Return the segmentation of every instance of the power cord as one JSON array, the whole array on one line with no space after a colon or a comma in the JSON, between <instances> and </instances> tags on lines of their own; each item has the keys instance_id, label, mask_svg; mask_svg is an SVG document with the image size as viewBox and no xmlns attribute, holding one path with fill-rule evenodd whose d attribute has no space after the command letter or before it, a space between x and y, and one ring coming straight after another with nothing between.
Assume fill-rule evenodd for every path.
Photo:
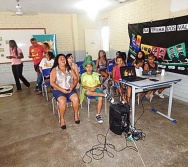
<instances>
[{"instance_id":1,"label":"power cord","mask_svg":"<svg viewBox=\"0 0 188 167\"><path fill-rule=\"evenodd\" d=\"M111 144L112 143L107 143L107 135L109 131L109 128L106 133L106 135L100 134L97 135L97 140L99 144L93 146L90 150L86 151L86 152L83 157L82 160L85 163L91 163L92 161L92 159L97 160L99 160L103 158L105 154L105 153L111 158L115 157L114 156L114 154L107 149L109 148L116 151L116 152L120 152L126 149L127 148L131 149L137 152L138 152L137 148L133 146L128 146L127 141L128 141L127 139L127 135L125 135L126 146L123 148L119 150L116 149L115 145ZM102 142L99 140L99 136L102 136L104 138L104 142ZM87 158L88 158L88 160L84 160Z\"/></svg>"},{"instance_id":2,"label":"power cord","mask_svg":"<svg viewBox=\"0 0 188 167\"><path fill-rule=\"evenodd\" d=\"M108 150L111 149L117 152L120 152L126 149L127 148L131 149L137 152L139 152L137 147L135 141L142 140L144 141L146 136L146 134L140 129L136 129L135 127L131 127L130 119L127 123L129 126L129 130L127 133L127 128L125 132L125 128L122 123L122 126L124 131L123 133L125 138L125 142L126 146L123 148L119 150L116 149L115 145L112 144L107 142L107 136L110 128L109 127L105 135L101 134L98 134L97 136L97 140L99 144L92 146L92 148L90 150L86 151L83 157L82 156L82 161L85 163L91 163L93 159L95 160L99 160L103 158L105 154L106 153L110 158L114 158L114 154ZM141 99L141 103L142 105L143 111L140 117L136 120L135 124L135 126L138 121L143 116L144 112L144 106ZM129 146L127 142L128 140L131 141L133 141L136 147L132 146ZM139 155L144 165L145 167L145 165L142 158L141 157L140 153ZM100 141L100 137L104 138L103 139L103 142Z\"/></svg>"}]
</instances>

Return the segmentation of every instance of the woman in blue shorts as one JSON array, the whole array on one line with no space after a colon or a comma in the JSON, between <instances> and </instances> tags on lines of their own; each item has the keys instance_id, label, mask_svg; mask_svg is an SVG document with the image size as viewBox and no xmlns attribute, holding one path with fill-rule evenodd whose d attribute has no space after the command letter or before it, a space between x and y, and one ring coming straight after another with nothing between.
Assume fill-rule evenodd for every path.
<instances>
[{"instance_id":1,"label":"woman in blue shorts","mask_svg":"<svg viewBox=\"0 0 188 167\"><path fill-rule=\"evenodd\" d=\"M53 96L55 97L59 104L60 124L60 125L62 129L66 129L66 123L64 117L66 109L67 98L68 100L69 98L72 102L73 107L74 111L74 119L76 124L79 124L80 122L79 116L78 115L79 103L79 99L76 91L75 88L78 82L78 78L74 70L70 67L66 58L64 54L60 54L58 55L57 55L54 62L54 67L53 65L52 70L50 76L50 83L53 88L54 88L53 92Z\"/></svg>"}]
</instances>

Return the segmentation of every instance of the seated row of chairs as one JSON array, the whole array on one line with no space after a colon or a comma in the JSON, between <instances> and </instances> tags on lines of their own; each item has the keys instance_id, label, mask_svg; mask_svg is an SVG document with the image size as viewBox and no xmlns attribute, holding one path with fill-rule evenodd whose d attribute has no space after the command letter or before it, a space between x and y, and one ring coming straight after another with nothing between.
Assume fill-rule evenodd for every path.
<instances>
[{"instance_id":1,"label":"seated row of chairs","mask_svg":"<svg viewBox=\"0 0 188 167\"><path fill-rule=\"evenodd\" d=\"M49 78L46 78L46 76L49 76L51 71L50 67L49 69L43 69L42 72L43 78L42 89L43 97L45 94L47 101L49 100L47 87L51 86L50 85L50 83ZM91 99L95 99L95 97L89 96L87 96L87 103L88 117L90 117L90 101ZM55 114L55 103L58 109L58 102L56 100L54 96L52 99L52 102L53 114ZM82 68L82 66L83 62L78 62L77 66L78 65L80 69L80 76L84 71L85 73L85 69ZM105 101L105 114L107 113L106 102L106 98ZM69 100L71 99L67 99L67 106L68 108L68 103L72 102ZM80 89L80 94L81 92L81 87ZM81 108L82 110L82 106L81 104ZM59 116L59 111L58 114Z\"/></svg>"},{"instance_id":2,"label":"seated row of chairs","mask_svg":"<svg viewBox=\"0 0 188 167\"><path fill-rule=\"evenodd\" d=\"M50 84L49 78L46 78L46 76L49 76L51 71L50 67L49 69L44 69L42 70L43 80L42 87L43 97L45 94L47 101L49 100L47 88L48 86L49 88ZM80 75L84 73L85 72L87 71L83 68L82 63L83 65L83 61L76 62L77 66L78 64L79 69L79 73ZM96 97L88 96L85 98L87 99L87 103L88 117L90 117L90 100L95 98ZM108 68L108 72L111 73L115 64L115 62L110 62ZM55 103L56 103L58 107L58 102L56 101L54 97L52 99L53 114L55 114ZM107 113L106 98L105 100L105 114ZM68 108L68 103L71 102L70 99L67 99L67 106ZM92 61L95 63L96 63L96 60ZM81 93L81 89L80 87L80 91ZM81 108L82 110L82 105ZM127 65L129 65L128 63Z\"/></svg>"}]
</instances>

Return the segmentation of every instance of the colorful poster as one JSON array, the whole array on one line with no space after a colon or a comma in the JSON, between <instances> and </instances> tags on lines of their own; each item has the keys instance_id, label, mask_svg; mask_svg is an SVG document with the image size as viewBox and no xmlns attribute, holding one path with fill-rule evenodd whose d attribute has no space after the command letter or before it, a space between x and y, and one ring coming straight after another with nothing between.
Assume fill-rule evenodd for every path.
<instances>
[{"instance_id":1,"label":"colorful poster","mask_svg":"<svg viewBox=\"0 0 188 167\"><path fill-rule=\"evenodd\" d=\"M154 46L143 44L141 44L141 49L145 54L146 55L150 54L148 53L153 53L156 58L156 60L161 60L159 61L164 60L166 53L166 48L165 48Z\"/></svg>"},{"instance_id":2,"label":"colorful poster","mask_svg":"<svg viewBox=\"0 0 188 167\"><path fill-rule=\"evenodd\" d=\"M181 74L188 75L188 39L187 41L188 35L188 25L187 21L188 19L188 15L184 15L186 16L177 17L172 19L172 18L161 20L154 21L150 22L151 21L140 23L128 24L128 33L130 40L130 48L131 48L128 53L127 63L132 62L135 58L133 55L133 51L137 52L131 47L136 46L137 42L134 46L134 44L137 36L140 35L141 37L141 50L142 50L147 54L151 51L156 57L155 61L160 65L165 68L166 71L168 71ZM133 36L134 33L134 38Z\"/></svg>"},{"instance_id":3,"label":"colorful poster","mask_svg":"<svg viewBox=\"0 0 188 167\"><path fill-rule=\"evenodd\" d=\"M155 56L157 59L158 61L159 59L164 60L166 53L166 48L159 47L155 46L152 47L152 52Z\"/></svg>"},{"instance_id":4,"label":"colorful poster","mask_svg":"<svg viewBox=\"0 0 188 167\"><path fill-rule=\"evenodd\" d=\"M43 43L48 43L49 47L49 51L50 49L54 54L56 56L58 54L57 49L56 35L54 34L45 34L41 35L34 35L32 36L40 42Z\"/></svg>"},{"instance_id":5,"label":"colorful poster","mask_svg":"<svg viewBox=\"0 0 188 167\"><path fill-rule=\"evenodd\" d=\"M138 49L137 51L139 51L141 43L141 36L139 35L137 35L136 45Z\"/></svg>"},{"instance_id":6,"label":"colorful poster","mask_svg":"<svg viewBox=\"0 0 188 167\"><path fill-rule=\"evenodd\" d=\"M168 48L167 47L167 51L169 59L173 61L173 62L177 62L179 60L183 62L184 62L186 58L186 54L185 43L181 43L176 45L175 45Z\"/></svg>"},{"instance_id":7,"label":"colorful poster","mask_svg":"<svg viewBox=\"0 0 188 167\"><path fill-rule=\"evenodd\" d=\"M141 36L139 35L135 36L137 35L133 34L132 35L130 47L130 51L134 57L135 56L136 56L137 53L140 49L141 40Z\"/></svg>"},{"instance_id":8,"label":"colorful poster","mask_svg":"<svg viewBox=\"0 0 188 167\"><path fill-rule=\"evenodd\" d=\"M152 46L151 45L141 44L141 51L142 51L147 55L152 52Z\"/></svg>"}]
</instances>

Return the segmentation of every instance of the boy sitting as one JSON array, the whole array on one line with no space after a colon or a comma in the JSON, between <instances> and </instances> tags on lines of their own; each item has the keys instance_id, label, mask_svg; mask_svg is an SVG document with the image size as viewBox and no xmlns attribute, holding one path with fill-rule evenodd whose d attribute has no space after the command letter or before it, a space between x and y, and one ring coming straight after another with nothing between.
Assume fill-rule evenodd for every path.
<instances>
[{"instance_id":1,"label":"boy sitting","mask_svg":"<svg viewBox=\"0 0 188 167\"><path fill-rule=\"evenodd\" d=\"M85 95L88 96L95 96L95 98L98 102L97 106L96 121L97 119L98 123L102 123L103 121L101 115L100 115L103 103L103 97L108 98L106 99L112 103L114 102L114 99L107 94L102 93L102 91L100 89L101 86L99 78L99 74L95 72L91 71L93 70L94 62L92 62L92 58L91 56L87 56L84 61L83 66L86 70L86 72L82 74L81 79L82 91L80 99L80 103L82 103L84 99Z\"/></svg>"}]
</instances>

